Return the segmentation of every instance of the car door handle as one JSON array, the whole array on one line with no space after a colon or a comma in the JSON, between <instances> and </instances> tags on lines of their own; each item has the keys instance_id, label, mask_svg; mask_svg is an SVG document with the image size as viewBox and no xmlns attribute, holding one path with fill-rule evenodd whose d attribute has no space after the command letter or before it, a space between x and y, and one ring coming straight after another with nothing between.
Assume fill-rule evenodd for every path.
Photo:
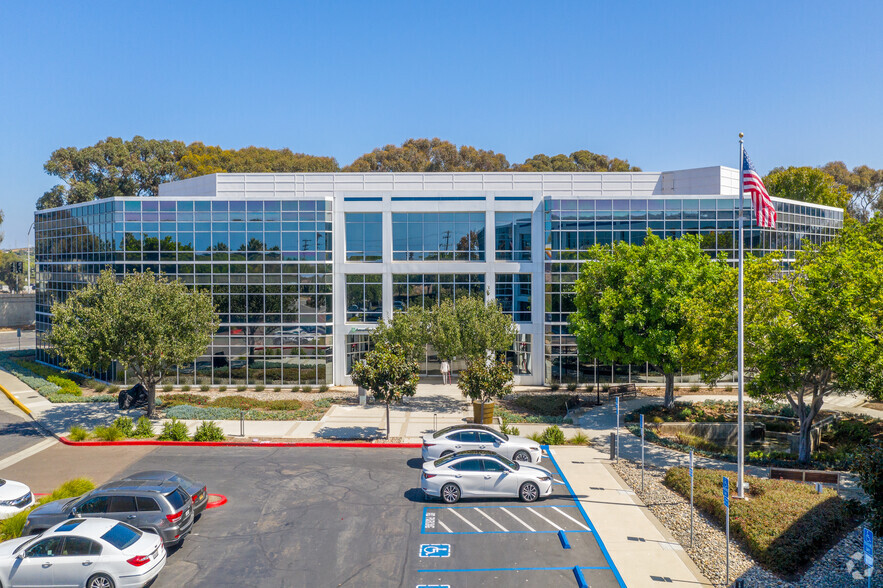
<instances>
[{"instance_id":1,"label":"car door handle","mask_svg":"<svg viewBox=\"0 0 883 588\"><path fill-rule=\"evenodd\" d=\"M490 479L493 477L490 475L485 475L484 478L486 479Z\"/></svg>"},{"instance_id":2,"label":"car door handle","mask_svg":"<svg viewBox=\"0 0 883 588\"><path fill-rule=\"evenodd\" d=\"M47 568L51 567L52 563L48 562L44 563L42 565L43 568Z\"/></svg>"},{"instance_id":3,"label":"car door handle","mask_svg":"<svg viewBox=\"0 0 883 588\"><path fill-rule=\"evenodd\" d=\"M462 478L462 475L458 474L453 477L457 478Z\"/></svg>"},{"instance_id":4,"label":"car door handle","mask_svg":"<svg viewBox=\"0 0 883 588\"><path fill-rule=\"evenodd\" d=\"M88 566L93 564L93 562L88 560L83 562L82 563L83 566Z\"/></svg>"},{"instance_id":5,"label":"car door handle","mask_svg":"<svg viewBox=\"0 0 883 588\"><path fill-rule=\"evenodd\" d=\"M135 519L136 517L136 515L130 515L125 518L129 519Z\"/></svg>"}]
</instances>

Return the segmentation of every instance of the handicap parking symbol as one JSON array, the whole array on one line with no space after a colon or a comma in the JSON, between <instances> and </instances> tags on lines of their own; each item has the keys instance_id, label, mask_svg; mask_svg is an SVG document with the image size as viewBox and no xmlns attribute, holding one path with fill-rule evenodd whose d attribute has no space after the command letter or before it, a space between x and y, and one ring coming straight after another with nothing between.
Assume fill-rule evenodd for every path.
<instances>
[{"instance_id":1,"label":"handicap parking symbol","mask_svg":"<svg viewBox=\"0 0 883 588\"><path fill-rule=\"evenodd\" d=\"M422 544L420 547L420 557L450 557L450 544Z\"/></svg>"}]
</instances>

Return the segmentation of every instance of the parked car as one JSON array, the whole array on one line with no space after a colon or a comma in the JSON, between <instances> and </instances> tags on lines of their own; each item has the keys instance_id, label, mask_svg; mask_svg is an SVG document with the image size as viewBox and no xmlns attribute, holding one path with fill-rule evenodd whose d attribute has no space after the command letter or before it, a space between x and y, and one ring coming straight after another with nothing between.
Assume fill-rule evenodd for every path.
<instances>
[{"instance_id":1,"label":"parked car","mask_svg":"<svg viewBox=\"0 0 883 588\"><path fill-rule=\"evenodd\" d=\"M35 501L34 497L28 486L22 483L4 479L0 479L0 520L8 518L33 505Z\"/></svg>"},{"instance_id":2,"label":"parked car","mask_svg":"<svg viewBox=\"0 0 883 588\"><path fill-rule=\"evenodd\" d=\"M100 517L123 521L142 530L158 534L166 546L178 544L190 532L193 522L192 500L179 484L172 482L145 481L116 481L101 486L77 498L53 501L30 511L22 534L36 534L68 518L75 517Z\"/></svg>"},{"instance_id":3,"label":"parked car","mask_svg":"<svg viewBox=\"0 0 883 588\"><path fill-rule=\"evenodd\" d=\"M166 481L176 483L190 496L192 504L194 516L198 516L205 510L208 500L207 486L204 483L195 481L183 475L173 471L165 470L152 470L132 474L122 479L127 481L138 480L148 480L162 482Z\"/></svg>"},{"instance_id":4,"label":"parked car","mask_svg":"<svg viewBox=\"0 0 883 588\"><path fill-rule=\"evenodd\" d=\"M492 451L471 450L455 453L431 462L424 463L421 475L421 488L426 496L440 498L446 503L457 503L461 498L474 497L517 497L526 502L534 502L539 498L551 495L553 483L552 474L544 467L512 461Z\"/></svg>"},{"instance_id":5,"label":"parked car","mask_svg":"<svg viewBox=\"0 0 883 588\"><path fill-rule=\"evenodd\" d=\"M422 455L424 461L434 460L459 451L476 450L491 450L509 459L520 462L539 463L542 457L542 451L539 443L527 438L507 435L488 426L479 424L453 425L423 436Z\"/></svg>"},{"instance_id":6,"label":"parked car","mask_svg":"<svg viewBox=\"0 0 883 588\"><path fill-rule=\"evenodd\" d=\"M23 537L0 543L0 585L9 588L28 586L52 587L117 588L142 587L153 581L166 564L166 550L159 535L143 532L125 523L105 518L73 518L53 526L40 535Z\"/></svg>"}]
</instances>

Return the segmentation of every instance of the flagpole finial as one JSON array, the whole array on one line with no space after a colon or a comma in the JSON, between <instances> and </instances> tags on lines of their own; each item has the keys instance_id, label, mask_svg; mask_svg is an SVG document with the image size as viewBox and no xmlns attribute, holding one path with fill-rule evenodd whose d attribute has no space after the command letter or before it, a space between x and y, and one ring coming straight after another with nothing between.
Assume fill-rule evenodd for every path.
<instances>
[{"instance_id":1,"label":"flagpole finial","mask_svg":"<svg viewBox=\"0 0 883 588\"><path fill-rule=\"evenodd\" d=\"M741 140L744 136L744 133L740 132L739 135L739 136Z\"/></svg>"}]
</instances>

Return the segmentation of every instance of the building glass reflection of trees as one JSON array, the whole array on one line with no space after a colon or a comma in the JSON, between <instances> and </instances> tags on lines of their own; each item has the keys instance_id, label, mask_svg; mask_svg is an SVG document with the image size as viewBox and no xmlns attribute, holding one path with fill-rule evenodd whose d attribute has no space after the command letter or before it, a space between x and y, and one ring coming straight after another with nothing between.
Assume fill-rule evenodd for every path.
<instances>
[{"instance_id":1,"label":"building glass reflection of trees","mask_svg":"<svg viewBox=\"0 0 883 588\"><path fill-rule=\"evenodd\" d=\"M41 265L38 281L37 327L40 334L49 327L51 300L64 300L69 292L93 281L105 266L117 273L152 270L211 294L222 323L207 352L192 365L165 376L162 383L185 384L322 384L331 382L332 295L331 202L323 200L290 201L163 200L130 198L36 213L38 261ZM38 336L38 359L52 363L42 336ZM116 381L126 381L125 373L107 374Z\"/></svg>"}]
</instances>

